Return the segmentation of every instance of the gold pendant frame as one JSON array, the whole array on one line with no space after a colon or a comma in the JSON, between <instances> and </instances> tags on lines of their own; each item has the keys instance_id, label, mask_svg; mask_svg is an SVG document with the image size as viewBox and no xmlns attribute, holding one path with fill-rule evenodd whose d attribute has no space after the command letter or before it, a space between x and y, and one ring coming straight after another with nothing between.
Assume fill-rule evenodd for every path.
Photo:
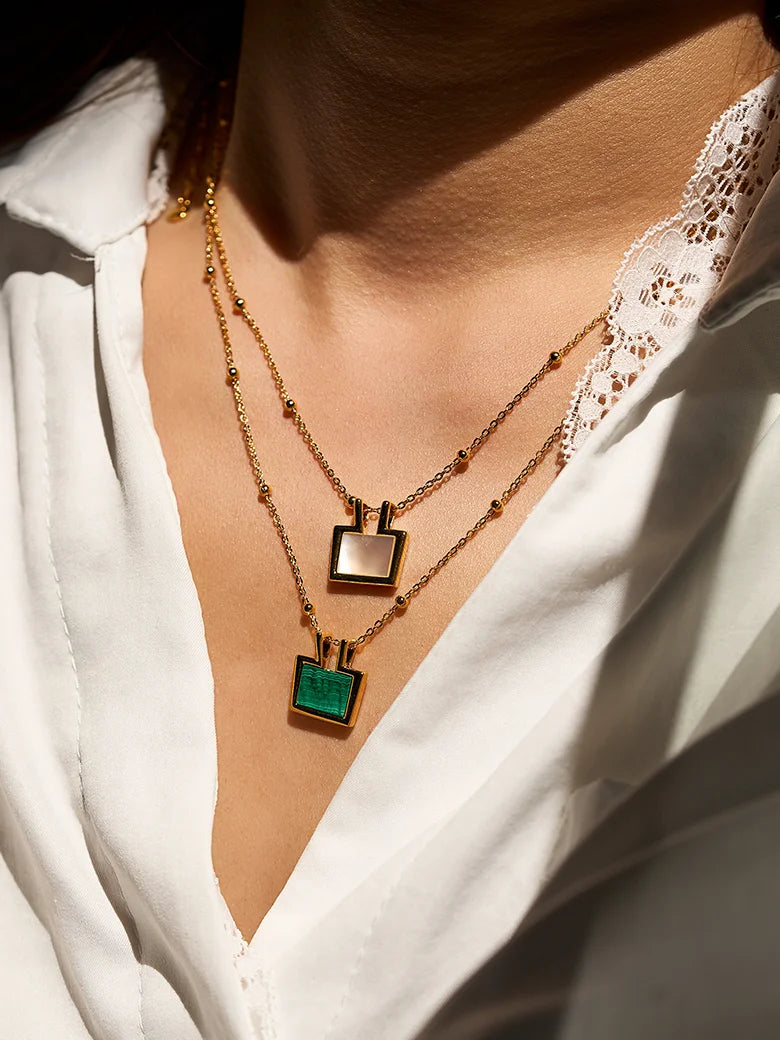
<instances>
[{"instance_id":1,"label":"gold pendant frame","mask_svg":"<svg viewBox=\"0 0 780 1040\"><path fill-rule=\"evenodd\" d=\"M354 727L360 708L365 688L365 674L351 667L356 651L356 645L341 641L336 669L328 668L328 662L333 644L332 636L316 632L316 658L297 654L290 699L290 711L348 728Z\"/></svg>"},{"instance_id":2,"label":"gold pendant frame","mask_svg":"<svg viewBox=\"0 0 780 1040\"><path fill-rule=\"evenodd\" d=\"M408 545L408 531L391 528L396 508L390 501L384 501L381 507L376 534L366 534L365 508L362 500L356 499L354 503L354 520L352 525L339 525L334 528L331 551L329 577L331 581L344 583L393 587L398 585ZM361 557L372 562L362 568L359 561ZM356 562L350 566L349 559L352 555Z\"/></svg>"}]
</instances>

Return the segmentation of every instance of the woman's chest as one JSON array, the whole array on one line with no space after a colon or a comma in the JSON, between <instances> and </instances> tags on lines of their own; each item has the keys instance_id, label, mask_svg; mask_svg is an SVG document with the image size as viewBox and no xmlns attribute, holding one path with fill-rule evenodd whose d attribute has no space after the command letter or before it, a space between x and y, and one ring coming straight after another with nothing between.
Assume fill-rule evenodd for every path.
<instances>
[{"instance_id":1,"label":"woman's chest","mask_svg":"<svg viewBox=\"0 0 780 1040\"><path fill-rule=\"evenodd\" d=\"M393 521L393 530L406 533L405 557L397 588L330 581L334 527L354 524L354 516L337 494L273 394L260 355L245 354L240 364L242 396L264 478L270 485L279 523L275 523L258 490L217 343L199 330L182 340L147 307L144 361L154 420L177 501L184 544L201 607L214 682L219 784L213 836L213 860L222 891L241 932L249 939L277 897L364 742L455 615L487 573L559 471L555 443L500 512L474 532L475 526L548 437L570 389L562 379L539 392L541 410L512 418L474 459ZM321 408L311 386L300 397L312 399L323 448L336 460L345 480L369 501L399 500L423 484L465 442L491 418L454 400L451 410L465 413L461 437L449 441L432 435L447 423L441 416L405 414L397 387L379 382L371 409L381 416L400 413L383 427L381 442L351 411L348 377L337 407ZM415 596L361 645L352 666L365 675L364 694L356 725L348 729L289 712L290 696L298 655L315 656L314 634L296 578L296 568L322 630L338 639L356 640L384 618L398 596L423 579ZM487 381L473 394L488 403L494 388ZM368 535L377 530L375 517L365 526ZM511 396L503 386L494 399Z\"/></svg>"}]
</instances>

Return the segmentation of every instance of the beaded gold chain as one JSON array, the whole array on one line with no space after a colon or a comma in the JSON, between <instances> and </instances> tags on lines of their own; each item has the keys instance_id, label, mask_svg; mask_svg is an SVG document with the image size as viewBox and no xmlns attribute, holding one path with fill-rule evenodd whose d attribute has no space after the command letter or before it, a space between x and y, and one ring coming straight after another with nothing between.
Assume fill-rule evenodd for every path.
<instances>
[{"instance_id":1,"label":"beaded gold chain","mask_svg":"<svg viewBox=\"0 0 780 1040\"><path fill-rule=\"evenodd\" d=\"M237 293L226 257L217 218L214 179L208 178L204 205L206 229L205 272L222 339L228 379L259 497L266 507L286 553L304 615L308 618L315 636L316 657L297 655L289 708L294 712L350 727L355 723L365 687L365 674L352 668L355 654L377 635L396 615L406 611L410 604L441 570L485 527L498 516L561 436L564 426L563 418L554 428L537 451L504 490L490 502L489 507L463 535L403 593L396 596L389 608L357 637L350 639L335 639L322 629L283 520L274 501L258 455L240 384L240 373L235 361L226 314L219 289L215 260L219 258L233 302L253 330L269 365L282 398L330 479L333 471L316 445L291 398L259 329L247 310L245 302ZM472 443L478 449L549 368L559 364L563 355L607 317L604 310L559 351L554 351L536 374ZM340 494L357 510L362 508L361 501L348 494L342 482L333 476ZM461 460L460 451L451 464L432 479L438 487ZM331 651L338 647L338 659L335 667L329 667ZM416 492L405 501L404 509L420 496ZM369 508L367 512L386 512L386 502L380 511Z\"/></svg>"},{"instance_id":2,"label":"beaded gold chain","mask_svg":"<svg viewBox=\"0 0 780 1040\"><path fill-rule=\"evenodd\" d=\"M214 260L218 259L234 309L242 318L251 331L268 366L283 407L328 480L341 499L351 507L359 497L350 492L342 479L335 471L310 431L295 399L290 392L258 323L250 311L245 299L237 289L231 265L228 259L219 220L216 187L213 178L208 178L206 193L207 220L206 225L210 260L207 266L207 276L214 274ZM399 516L443 485L455 470L469 462L483 445L537 385L550 369L560 366L565 356L607 316L606 309L592 319L562 346L552 351L539 368L473 439L469 444L459 449L445 465L416 489L397 501L394 507L395 515ZM380 516L381 507L364 504L364 516Z\"/></svg>"}]
</instances>

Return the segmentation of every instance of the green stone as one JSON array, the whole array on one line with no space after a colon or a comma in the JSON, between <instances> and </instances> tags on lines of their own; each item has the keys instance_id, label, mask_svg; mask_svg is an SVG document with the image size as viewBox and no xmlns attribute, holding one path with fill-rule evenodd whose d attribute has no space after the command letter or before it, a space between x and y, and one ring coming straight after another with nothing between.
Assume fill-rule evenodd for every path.
<instances>
[{"instance_id":1,"label":"green stone","mask_svg":"<svg viewBox=\"0 0 780 1040\"><path fill-rule=\"evenodd\" d=\"M313 714L341 721L345 719L348 710L350 697L354 679L351 674L326 669L305 661L301 665L294 697L295 707Z\"/></svg>"}]
</instances>

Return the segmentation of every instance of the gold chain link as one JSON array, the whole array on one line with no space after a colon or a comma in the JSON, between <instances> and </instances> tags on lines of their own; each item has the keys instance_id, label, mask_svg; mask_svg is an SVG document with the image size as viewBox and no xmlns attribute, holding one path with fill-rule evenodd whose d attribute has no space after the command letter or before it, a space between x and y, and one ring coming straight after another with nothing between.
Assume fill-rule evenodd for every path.
<instances>
[{"instance_id":1,"label":"gold chain link","mask_svg":"<svg viewBox=\"0 0 780 1040\"><path fill-rule=\"evenodd\" d=\"M228 291L235 308L250 329L266 361L281 401L299 433L335 491L347 504L352 505L356 497L347 488L341 477L336 473L311 433L293 397L290 393L264 336L243 297L238 293L231 266L228 259L220 226L214 181L210 178L207 183L207 243L209 247L209 267L213 267L213 256L215 248L221 266ZM395 516L399 515L443 485L455 470L470 460L550 369L558 367L566 355L606 317L608 311L604 310L592 319L563 346L551 352L544 362L528 381L473 439L467 447L460 449L450 461L415 490L396 502ZM365 504L364 516L379 515L381 509Z\"/></svg>"},{"instance_id":2,"label":"gold chain link","mask_svg":"<svg viewBox=\"0 0 780 1040\"><path fill-rule=\"evenodd\" d=\"M227 261L223 258L224 248L216 217L215 182L209 177L206 192L206 275L222 338L229 382L234 396L239 421L260 499L266 506L285 550L303 610L315 632L323 633L286 529L272 497L272 490L265 477L257 452L240 385L239 372L235 363L226 316L220 295L214 263L215 245L220 257L228 289L235 299L235 288ZM345 642L357 649L373 639L398 612L406 609L409 604L448 563L493 519L501 514L505 505L515 494L562 434L565 422L563 418L516 477L465 534L404 593L396 597L392 605L359 636ZM554 362L548 359L539 371L475 439L468 450L473 450L484 442ZM351 497L322 454L296 411L296 423L331 481L346 501ZM257 337L281 394L286 397L284 382L265 342L251 317L243 307L244 315ZM407 507L430 487L439 485L461 460L457 458L399 504L398 512L405 502ZM607 316L605 310L585 326L559 353L567 352ZM334 646L343 640L333 639Z\"/></svg>"}]
</instances>

